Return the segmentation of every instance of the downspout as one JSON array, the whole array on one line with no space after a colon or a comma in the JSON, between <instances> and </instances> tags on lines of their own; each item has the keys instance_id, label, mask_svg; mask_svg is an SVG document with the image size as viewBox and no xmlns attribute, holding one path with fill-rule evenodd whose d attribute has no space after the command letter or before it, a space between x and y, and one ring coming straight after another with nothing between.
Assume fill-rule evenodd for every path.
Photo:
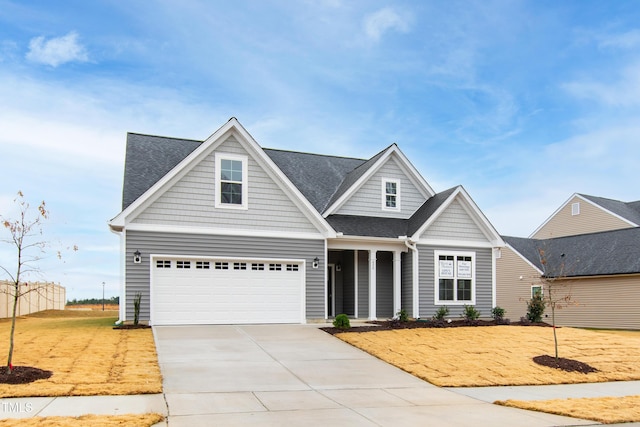
<instances>
[{"instance_id":1,"label":"downspout","mask_svg":"<svg viewBox=\"0 0 640 427\"><path fill-rule=\"evenodd\" d=\"M412 315L415 319L419 319L419 283L418 279L419 275L418 256L418 252L417 243L411 242L410 238L404 236L404 243L408 249L412 252L412 311L413 311Z\"/></svg>"}]
</instances>

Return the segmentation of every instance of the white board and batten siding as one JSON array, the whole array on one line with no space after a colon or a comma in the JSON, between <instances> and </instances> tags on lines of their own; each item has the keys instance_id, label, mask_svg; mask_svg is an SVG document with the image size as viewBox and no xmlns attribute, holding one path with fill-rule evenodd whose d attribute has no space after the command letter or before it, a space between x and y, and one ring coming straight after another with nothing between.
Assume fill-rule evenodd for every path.
<instances>
[{"instance_id":1,"label":"white board and batten siding","mask_svg":"<svg viewBox=\"0 0 640 427\"><path fill-rule=\"evenodd\" d=\"M156 254L166 255L171 259L195 260L207 258L246 261L267 259L284 264L297 264L304 274L296 279L304 282L304 300L299 303L306 319L324 319L324 271L326 264L324 257L324 239L284 239L257 237L211 235L191 233L175 233L139 231L127 230L126 235L126 276L127 290L126 294L127 320L133 319L133 299L138 291L142 296L140 320L150 320L150 308L152 288L151 265L151 255ZM133 254L137 249L142 255L142 262L138 264L133 263ZM317 257L320 261L320 267L316 269L312 268L313 259ZM241 303L230 298L230 309L234 310L234 302ZM176 302L179 302L178 293L176 289ZM296 287L294 295L300 294ZM275 290L270 297L279 293ZM235 305L238 310L245 308ZM235 280L237 276L230 278Z\"/></svg>"},{"instance_id":2,"label":"white board and batten siding","mask_svg":"<svg viewBox=\"0 0 640 427\"><path fill-rule=\"evenodd\" d=\"M283 191L280 187L233 137L229 137L217 148L216 152L248 156L248 210L232 209L215 209L215 180L216 176L214 151L212 152L135 218L132 222L136 224L203 227L224 227L255 231L280 231L306 233L318 233L317 229L292 201L292 197Z\"/></svg>"},{"instance_id":3,"label":"white board and batten siding","mask_svg":"<svg viewBox=\"0 0 640 427\"><path fill-rule=\"evenodd\" d=\"M391 158L375 173L339 208L336 214L347 215L368 216L408 219L427 200L418 189L402 170L395 159ZM382 189L384 179L397 180L400 184L400 193L399 197L400 207L400 211L382 210L382 200L383 196Z\"/></svg>"}]
</instances>

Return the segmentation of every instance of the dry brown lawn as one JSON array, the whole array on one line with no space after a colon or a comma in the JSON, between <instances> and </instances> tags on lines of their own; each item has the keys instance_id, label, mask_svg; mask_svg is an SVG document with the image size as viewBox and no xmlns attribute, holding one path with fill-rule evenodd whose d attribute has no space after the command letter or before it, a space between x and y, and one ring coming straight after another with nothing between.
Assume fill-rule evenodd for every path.
<instances>
[{"instance_id":1,"label":"dry brown lawn","mask_svg":"<svg viewBox=\"0 0 640 427\"><path fill-rule=\"evenodd\" d=\"M547 354L554 355L552 328L512 326L496 326L492 327L470 327L435 329L429 328L338 334L339 338L375 356L435 385L457 387L471 386L530 385L594 382L627 380L640 380L640 336L629 336L570 328L557 328L560 356L585 362L600 371L592 374L571 373L537 365L531 360L534 356Z\"/></svg>"},{"instance_id":2,"label":"dry brown lawn","mask_svg":"<svg viewBox=\"0 0 640 427\"><path fill-rule=\"evenodd\" d=\"M12 419L0 420L0 427L83 427L89 425L93 427L115 427L126 426L149 427L163 420L163 416L159 414L150 413L137 415L132 414L111 416L88 415L76 417L37 417L25 419Z\"/></svg>"},{"instance_id":3,"label":"dry brown lawn","mask_svg":"<svg viewBox=\"0 0 640 427\"><path fill-rule=\"evenodd\" d=\"M532 359L535 355L554 354L552 328L507 326L439 329L411 329L358 333L347 333L336 335L341 339L369 353L414 375L439 386L466 386L531 385L594 382L625 380L640 380L640 333L627 331L597 331L568 328L558 328L559 356L579 360L597 368L600 372L587 374L569 373L535 364ZM604 423L640 422L640 396L610 398L561 399L542 401L515 401L495 402L502 405L592 420Z\"/></svg>"},{"instance_id":4,"label":"dry brown lawn","mask_svg":"<svg viewBox=\"0 0 640 427\"><path fill-rule=\"evenodd\" d=\"M623 397L568 399L529 401L508 400L495 403L505 406L550 413L572 417L592 420L607 424L615 423L636 422L640 420L640 396L629 396Z\"/></svg>"},{"instance_id":5,"label":"dry brown lawn","mask_svg":"<svg viewBox=\"0 0 640 427\"><path fill-rule=\"evenodd\" d=\"M151 329L113 330L112 326L117 317L117 312L87 311L73 311L66 310L41 312L17 319L13 365L18 366L30 366L52 371L53 375L48 379L21 385L0 384L0 397L58 396L73 395L118 395L158 393L162 391L161 376ZM8 353L10 319L1 319L0 324L0 358Z\"/></svg>"}]
</instances>

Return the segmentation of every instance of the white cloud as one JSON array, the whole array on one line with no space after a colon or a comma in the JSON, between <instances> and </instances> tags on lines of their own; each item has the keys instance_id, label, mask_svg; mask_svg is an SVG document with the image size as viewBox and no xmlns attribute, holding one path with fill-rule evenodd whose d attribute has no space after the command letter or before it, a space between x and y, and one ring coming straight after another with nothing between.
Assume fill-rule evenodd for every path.
<instances>
[{"instance_id":1,"label":"white cloud","mask_svg":"<svg viewBox=\"0 0 640 427\"><path fill-rule=\"evenodd\" d=\"M71 32L64 36L56 38L52 38L46 41L44 36L34 37L29 44L29 50L25 57L32 62L40 63L56 67L62 64L75 61L82 62L88 61L88 55L86 49L78 41L78 34L75 32Z\"/></svg>"},{"instance_id":2,"label":"white cloud","mask_svg":"<svg viewBox=\"0 0 640 427\"><path fill-rule=\"evenodd\" d=\"M600 37L599 46L605 48L609 48L632 49L640 45L640 29L634 29L627 32L618 34L608 35Z\"/></svg>"},{"instance_id":3,"label":"white cloud","mask_svg":"<svg viewBox=\"0 0 640 427\"><path fill-rule=\"evenodd\" d=\"M640 105L640 62L625 68L617 77L616 81L611 83L592 80L587 80L571 82L562 85L562 88L577 98L590 99L609 106L618 106L627 107Z\"/></svg>"},{"instance_id":4,"label":"white cloud","mask_svg":"<svg viewBox=\"0 0 640 427\"><path fill-rule=\"evenodd\" d=\"M399 15L394 9L386 7L366 16L363 23L365 34L371 39L375 41L379 41L383 34L388 31L393 30L403 33L409 32L410 24L408 17Z\"/></svg>"}]
</instances>

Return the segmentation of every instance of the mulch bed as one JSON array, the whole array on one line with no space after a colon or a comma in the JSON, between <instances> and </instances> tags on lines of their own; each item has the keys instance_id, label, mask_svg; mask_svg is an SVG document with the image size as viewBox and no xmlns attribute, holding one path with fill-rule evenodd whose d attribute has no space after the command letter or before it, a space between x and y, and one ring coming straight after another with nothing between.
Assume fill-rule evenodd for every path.
<instances>
[{"instance_id":1,"label":"mulch bed","mask_svg":"<svg viewBox=\"0 0 640 427\"><path fill-rule=\"evenodd\" d=\"M523 323L524 322L497 323L493 320L477 320L471 323L465 320L439 321L432 320L399 322L399 321L388 320L386 321L372 321L366 322L370 325L352 327L348 329L341 329L333 327L324 327L319 329L333 335L339 333L356 333L378 331L402 329L427 328L435 328L474 327L485 327L501 325L526 326L551 327L548 323L540 322L533 323L529 322Z\"/></svg>"},{"instance_id":2,"label":"mulch bed","mask_svg":"<svg viewBox=\"0 0 640 427\"><path fill-rule=\"evenodd\" d=\"M152 327L148 325L139 324L137 325L130 324L127 324L125 325L121 325L113 327L114 330L118 330L137 329L147 329Z\"/></svg>"},{"instance_id":3,"label":"mulch bed","mask_svg":"<svg viewBox=\"0 0 640 427\"><path fill-rule=\"evenodd\" d=\"M599 371L598 370L585 363L575 360L571 359L561 358L560 357L556 360L555 356L545 355L540 356L533 357L534 362L540 365L553 368L560 369L567 372L579 372L585 374Z\"/></svg>"},{"instance_id":4,"label":"mulch bed","mask_svg":"<svg viewBox=\"0 0 640 427\"><path fill-rule=\"evenodd\" d=\"M38 368L26 366L14 366L11 374L7 373L6 367L0 368L0 383L5 384L24 384L43 379L47 379L51 377L53 373L52 371L43 370Z\"/></svg>"}]
</instances>

